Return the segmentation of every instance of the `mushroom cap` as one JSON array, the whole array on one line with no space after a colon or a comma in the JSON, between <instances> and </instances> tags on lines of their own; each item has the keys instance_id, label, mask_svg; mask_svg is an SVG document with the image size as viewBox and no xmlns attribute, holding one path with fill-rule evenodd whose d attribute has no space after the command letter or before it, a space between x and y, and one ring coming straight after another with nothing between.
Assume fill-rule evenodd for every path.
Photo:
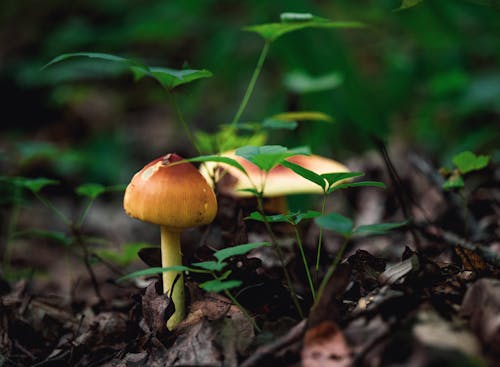
<instances>
[{"instance_id":1,"label":"mushroom cap","mask_svg":"<svg viewBox=\"0 0 500 367\"><path fill-rule=\"evenodd\" d=\"M176 154L172 153L155 159L135 174L126 189L124 197L124 210L130 216L140 220L162 225L172 230L181 229L207 224L214 220L217 210L217 203L214 191L195 166L187 162L176 164L171 164L184 159Z\"/></svg>"},{"instance_id":2,"label":"mushroom cap","mask_svg":"<svg viewBox=\"0 0 500 367\"><path fill-rule=\"evenodd\" d=\"M232 166L223 163L211 162L204 163L200 168L201 173L211 182L211 173L215 173L215 177L218 182L218 190L222 193L233 196L240 197L247 197L253 194L243 191L237 191L242 189L253 188L252 182L259 188L262 184L265 177L264 173L255 165L242 157L236 155L234 151L228 151L220 155L234 159L244 167L248 174L251 180L239 170ZM291 170L281 165L278 165L269 171L265 185L263 195L266 197L284 196L292 194L323 194L322 188L297 174ZM298 155L285 159L318 174L342 172L349 172L348 168L342 164L336 161L316 155Z\"/></svg>"}]
</instances>

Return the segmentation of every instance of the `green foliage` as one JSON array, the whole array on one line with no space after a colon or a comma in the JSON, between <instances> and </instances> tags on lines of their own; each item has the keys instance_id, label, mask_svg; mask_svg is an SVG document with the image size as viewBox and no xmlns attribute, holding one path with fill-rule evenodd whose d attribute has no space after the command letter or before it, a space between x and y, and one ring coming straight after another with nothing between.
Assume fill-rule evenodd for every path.
<instances>
[{"instance_id":1,"label":"green foliage","mask_svg":"<svg viewBox=\"0 0 500 367\"><path fill-rule=\"evenodd\" d=\"M290 91L294 93L301 94L321 92L334 89L341 85L343 81L342 76L337 72L332 72L317 76L312 76L303 71L296 70L285 75L285 77L283 82L285 87Z\"/></svg>"},{"instance_id":2,"label":"green foliage","mask_svg":"<svg viewBox=\"0 0 500 367\"><path fill-rule=\"evenodd\" d=\"M137 259L138 251L144 248L155 247L149 244L140 242L142 243L127 243L122 245L120 249L99 248L94 250L94 253L101 258L105 260L121 266L126 266L130 264Z\"/></svg>"},{"instance_id":3,"label":"green foliage","mask_svg":"<svg viewBox=\"0 0 500 367\"><path fill-rule=\"evenodd\" d=\"M335 22L306 13L281 13L281 23L271 23L249 26L243 28L244 30L257 33L268 42L273 42L285 34L298 30L309 28L359 28L364 27L363 23L357 22L350 22L346 21L342 22Z\"/></svg>"},{"instance_id":4,"label":"green foliage","mask_svg":"<svg viewBox=\"0 0 500 367\"><path fill-rule=\"evenodd\" d=\"M286 214L266 215L265 216L261 213L256 211L253 212L247 217L245 219L253 220L263 222L268 221L266 222L272 223L285 222L293 225L297 225L303 220L312 219L321 216L321 213L313 210L309 210L305 212L300 211Z\"/></svg>"},{"instance_id":5,"label":"green foliage","mask_svg":"<svg viewBox=\"0 0 500 367\"><path fill-rule=\"evenodd\" d=\"M147 76L152 78L159 82L161 86L167 90L171 90L178 86L189 83L202 78L207 78L212 76L211 72L205 69L201 70L188 69L180 70L162 67L151 67L132 59L122 57L104 53L84 52L78 52L74 53L69 53L58 56L45 65L43 69L65 60L77 57L87 57L95 59L119 63L129 68L136 80L142 79L143 77Z\"/></svg>"},{"instance_id":6,"label":"green foliage","mask_svg":"<svg viewBox=\"0 0 500 367\"><path fill-rule=\"evenodd\" d=\"M240 156L254 164L262 170L268 172L273 168L285 161L285 159L298 154L305 155L309 155L310 151L307 147L302 147L291 149L277 145L267 145L263 146L248 146L240 148L236 150L236 155Z\"/></svg>"},{"instance_id":7,"label":"green foliage","mask_svg":"<svg viewBox=\"0 0 500 367\"><path fill-rule=\"evenodd\" d=\"M421 3L424 0L402 0L400 7L399 6L398 10L402 10L410 8L415 6Z\"/></svg>"},{"instance_id":8,"label":"green foliage","mask_svg":"<svg viewBox=\"0 0 500 367\"><path fill-rule=\"evenodd\" d=\"M214 257L220 262L222 262L230 257L239 255L243 255L257 248L271 245L267 242L257 242L255 243L251 243L234 246L219 250L214 253Z\"/></svg>"},{"instance_id":9,"label":"green foliage","mask_svg":"<svg viewBox=\"0 0 500 367\"><path fill-rule=\"evenodd\" d=\"M452 161L454 165L458 168L461 174L466 174L473 171L480 170L486 167L490 160L490 156L482 155L476 155L472 152L468 151L463 152L453 157Z\"/></svg>"},{"instance_id":10,"label":"green foliage","mask_svg":"<svg viewBox=\"0 0 500 367\"><path fill-rule=\"evenodd\" d=\"M336 232L345 237L349 237L356 235L384 234L391 230L403 227L409 223L407 221L386 223L381 223L366 225L362 225L355 227L352 220L338 213L332 213L316 218L315 221L317 225L324 229Z\"/></svg>"},{"instance_id":11,"label":"green foliage","mask_svg":"<svg viewBox=\"0 0 500 367\"><path fill-rule=\"evenodd\" d=\"M91 199L95 199L96 198L103 193L106 192L106 189L103 185L94 183L87 183L79 186L75 189L75 191L78 195L85 196Z\"/></svg>"},{"instance_id":12,"label":"green foliage","mask_svg":"<svg viewBox=\"0 0 500 367\"><path fill-rule=\"evenodd\" d=\"M242 285L242 281L238 280L228 280L214 279L202 283L198 286L208 292L219 292L227 290L234 288L236 288Z\"/></svg>"},{"instance_id":13,"label":"green foliage","mask_svg":"<svg viewBox=\"0 0 500 367\"><path fill-rule=\"evenodd\" d=\"M51 179L41 177L32 179L21 177L16 177L12 179L13 184L20 186L33 192L34 193L38 193L44 188L51 185L58 185L59 181Z\"/></svg>"}]
</instances>

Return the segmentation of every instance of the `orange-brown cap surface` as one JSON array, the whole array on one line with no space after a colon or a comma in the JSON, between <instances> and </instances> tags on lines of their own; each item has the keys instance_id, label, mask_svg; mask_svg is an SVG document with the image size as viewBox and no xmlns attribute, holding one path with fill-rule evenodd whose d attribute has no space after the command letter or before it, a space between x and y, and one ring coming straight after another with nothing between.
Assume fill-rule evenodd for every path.
<instances>
[{"instance_id":1,"label":"orange-brown cap surface","mask_svg":"<svg viewBox=\"0 0 500 367\"><path fill-rule=\"evenodd\" d=\"M171 164L184 159L176 154L168 154L149 163L134 176L126 189L124 197L124 209L128 215L141 220L165 226L171 229L181 229L210 223L215 217L217 210L217 204L214 192L205 179L191 163Z\"/></svg>"},{"instance_id":2,"label":"orange-brown cap surface","mask_svg":"<svg viewBox=\"0 0 500 367\"><path fill-rule=\"evenodd\" d=\"M250 177L251 181L242 172L235 168L226 164L211 162L204 163L200 169L201 173L208 179L213 171L216 175L216 179L220 179L218 187L221 193L234 196L250 196L250 193L238 190L249 188L253 188L252 181L259 189L265 177L264 174L258 167L242 157L236 155L234 151L230 151L222 154L222 156L232 158L239 162L245 169ZM319 186L300 176L282 165L278 165L269 172L263 193L265 197L273 197L294 194L315 193L320 194L324 192ZM349 172L349 168L338 162L330 159L315 155L297 155L286 159L318 174L341 172Z\"/></svg>"}]
</instances>

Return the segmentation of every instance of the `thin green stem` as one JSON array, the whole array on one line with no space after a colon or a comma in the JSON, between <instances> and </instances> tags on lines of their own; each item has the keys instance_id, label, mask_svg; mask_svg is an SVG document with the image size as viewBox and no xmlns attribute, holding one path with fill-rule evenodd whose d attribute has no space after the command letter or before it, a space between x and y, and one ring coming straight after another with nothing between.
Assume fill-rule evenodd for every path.
<instances>
[{"instance_id":1,"label":"thin green stem","mask_svg":"<svg viewBox=\"0 0 500 367\"><path fill-rule=\"evenodd\" d=\"M313 301L316 301L316 293L314 287L314 286L307 261L304 251L302 242L298 229L296 225L294 225L294 228L299 249L303 262L311 292L313 299Z\"/></svg>"},{"instance_id":2,"label":"thin green stem","mask_svg":"<svg viewBox=\"0 0 500 367\"><path fill-rule=\"evenodd\" d=\"M239 308L246 318L250 321L257 332L261 332L261 330L257 324L254 319L248 312L237 300L230 292L227 288L224 292L229 299Z\"/></svg>"},{"instance_id":3,"label":"thin green stem","mask_svg":"<svg viewBox=\"0 0 500 367\"><path fill-rule=\"evenodd\" d=\"M257 196L258 210L262 215L264 219L264 223L265 227L271 238L271 243L277 254L282 268L284 273L286 282L289 289L290 294L295 307L300 317L304 319L304 315L302 310L292 283L291 278L287 269L286 266L283 253L277 242L275 235L271 228L269 221L268 221L263 208L262 194Z\"/></svg>"},{"instance_id":4,"label":"thin green stem","mask_svg":"<svg viewBox=\"0 0 500 367\"><path fill-rule=\"evenodd\" d=\"M261 51L258 61L248 85L245 93L241 103L232 121L231 126L233 127L239 122L240 118L248 103L250 97L252 93L261 70L268 53L270 46L270 42L266 41Z\"/></svg>"},{"instance_id":5,"label":"thin green stem","mask_svg":"<svg viewBox=\"0 0 500 367\"><path fill-rule=\"evenodd\" d=\"M318 274L319 270L320 262L321 251L322 243L323 231L322 227L319 227L319 234L318 238L317 251L315 269L315 282L317 283ZM327 196L326 191L323 195L321 211L321 215L323 216L325 212L326 200Z\"/></svg>"},{"instance_id":6,"label":"thin green stem","mask_svg":"<svg viewBox=\"0 0 500 367\"><path fill-rule=\"evenodd\" d=\"M90 208L92 205L94 201L94 199L90 199L85 208L82 212L79 219L77 223L77 226L81 227L83 224L83 223L85 220Z\"/></svg>"},{"instance_id":7,"label":"thin green stem","mask_svg":"<svg viewBox=\"0 0 500 367\"><path fill-rule=\"evenodd\" d=\"M184 130L188 138L188 139L199 155L201 155L201 151L188 125L183 116L182 112L178 103L174 92L170 91L168 91L168 92L177 115L180 123Z\"/></svg>"},{"instance_id":8,"label":"thin green stem","mask_svg":"<svg viewBox=\"0 0 500 367\"><path fill-rule=\"evenodd\" d=\"M58 209L49 201L42 196L37 192L33 192L36 198L42 202L47 208L53 211L56 215L60 217L61 220L67 225L71 227L73 224L71 220L69 219Z\"/></svg>"},{"instance_id":9,"label":"thin green stem","mask_svg":"<svg viewBox=\"0 0 500 367\"><path fill-rule=\"evenodd\" d=\"M333 261L323 279L318 290L316 299L317 301L322 298L321 297L324 291L324 290L330 279L333 275L336 269L342 258L348 243L350 236L345 236L342 244Z\"/></svg>"}]
</instances>

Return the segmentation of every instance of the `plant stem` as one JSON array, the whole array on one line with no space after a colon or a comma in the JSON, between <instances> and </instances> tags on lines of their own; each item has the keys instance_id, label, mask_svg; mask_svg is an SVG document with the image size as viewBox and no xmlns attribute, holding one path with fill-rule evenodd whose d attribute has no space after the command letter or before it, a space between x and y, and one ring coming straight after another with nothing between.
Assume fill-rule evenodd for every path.
<instances>
[{"instance_id":1,"label":"plant stem","mask_svg":"<svg viewBox=\"0 0 500 367\"><path fill-rule=\"evenodd\" d=\"M60 217L60 218L67 226L71 227L73 224L71 220L70 220L58 209L49 201L42 196L37 192L33 192L35 196L38 200L39 200L48 208L53 211L56 215Z\"/></svg>"},{"instance_id":2,"label":"plant stem","mask_svg":"<svg viewBox=\"0 0 500 367\"><path fill-rule=\"evenodd\" d=\"M167 328L171 330L185 318L185 304L184 289L183 272L168 271L162 273L163 285L163 290L164 294L169 294L176 310L167 322ZM182 256L180 240L180 231L173 231L161 225L161 247L162 267L168 267L178 265L182 265ZM181 276L180 277L173 290L171 289L177 276Z\"/></svg>"},{"instance_id":3,"label":"plant stem","mask_svg":"<svg viewBox=\"0 0 500 367\"><path fill-rule=\"evenodd\" d=\"M342 258L344 252L347 246L350 236L345 236L342 244L334 259L334 260L328 269L327 272L324 277L318 290L317 295L316 301L318 301L321 297L324 291L324 290L330 279L333 275L336 269Z\"/></svg>"},{"instance_id":4,"label":"plant stem","mask_svg":"<svg viewBox=\"0 0 500 367\"><path fill-rule=\"evenodd\" d=\"M322 243L323 231L322 227L319 227L319 234L318 238L317 251L315 269L315 284L316 282L317 284L320 261ZM325 212L325 208L327 195L326 192L323 195L321 213L322 217L323 216Z\"/></svg>"},{"instance_id":5,"label":"plant stem","mask_svg":"<svg viewBox=\"0 0 500 367\"><path fill-rule=\"evenodd\" d=\"M227 288L224 292L229 299L239 308L246 318L250 321L257 332L261 332L261 330L257 324L256 323L254 319L248 312L237 300L230 292Z\"/></svg>"},{"instance_id":6,"label":"plant stem","mask_svg":"<svg viewBox=\"0 0 500 367\"><path fill-rule=\"evenodd\" d=\"M310 273L308 264L305 255L301 238L298 229L296 225L294 225L295 232L298 246L300 251L304 266L309 284L311 293L313 298L313 301L316 301L316 295L311 275Z\"/></svg>"},{"instance_id":7,"label":"plant stem","mask_svg":"<svg viewBox=\"0 0 500 367\"><path fill-rule=\"evenodd\" d=\"M234 127L238 123L241 116L246 107L250 97L252 93L261 70L268 53L270 46L270 42L266 41L261 51L258 61L248 85L245 93L241 103L232 121L231 126Z\"/></svg>"},{"instance_id":8,"label":"plant stem","mask_svg":"<svg viewBox=\"0 0 500 367\"><path fill-rule=\"evenodd\" d=\"M82 226L90 209L94 201L94 199L90 199L86 206L82 212L79 219L77 224L79 227Z\"/></svg>"},{"instance_id":9,"label":"plant stem","mask_svg":"<svg viewBox=\"0 0 500 367\"><path fill-rule=\"evenodd\" d=\"M280 261L281 266L283 270L288 288L293 302L296 309L300 317L304 319L304 315L298 300L297 295L293 287L292 281L285 264L284 257L283 253L277 242L275 235L271 228L270 224L265 215L263 207L262 199L262 195L258 195L257 198L258 210L262 215L264 219L264 223L265 227L271 238L271 243L277 254Z\"/></svg>"},{"instance_id":10,"label":"plant stem","mask_svg":"<svg viewBox=\"0 0 500 367\"><path fill-rule=\"evenodd\" d=\"M195 139L188 125L183 116L182 112L178 103L174 92L170 91L168 91L168 93L171 99L172 103L174 107L179 120L188 138L188 139L199 155L201 155L201 151L198 145L197 144Z\"/></svg>"}]
</instances>

